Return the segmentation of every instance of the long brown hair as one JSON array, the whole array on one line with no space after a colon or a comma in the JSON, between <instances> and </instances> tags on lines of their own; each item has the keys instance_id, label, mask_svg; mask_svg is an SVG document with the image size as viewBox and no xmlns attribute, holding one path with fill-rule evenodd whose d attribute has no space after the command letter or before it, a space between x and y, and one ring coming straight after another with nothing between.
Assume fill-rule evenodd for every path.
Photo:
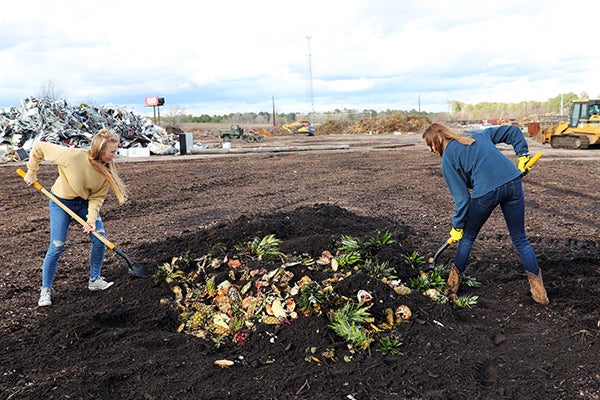
<instances>
[{"instance_id":1,"label":"long brown hair","mask_svg":"<svg viewBox=\"0 0 600 400\"><path fill-rule=\"evenodd\" d=\"M127 190L123 182L117 172L115 163L112 160L108 163L104 163L100 161L101 156L106 147L106 143L115 143L119 144L120 140L118 135L106 129L100 129L92 139L88 157L95 170L105 176L111 187L119 204L123 204L127 199Z\"/></svg>"},{"instance_id":2,"label":"long brown hair","mask_svg":"<svg viewBox=\"0 0 600 400\"><path fill-rule=\"evenodd\" d=\"M442 124L436 123L432 123L425 131L422 137L429 147L436 145L440 151L440 155L442 154L446 144L451 140L455 140L460 143L466 145L472 144L475 140L471 136L464 134L454 132Z\"/></svg>"}]
</instances>

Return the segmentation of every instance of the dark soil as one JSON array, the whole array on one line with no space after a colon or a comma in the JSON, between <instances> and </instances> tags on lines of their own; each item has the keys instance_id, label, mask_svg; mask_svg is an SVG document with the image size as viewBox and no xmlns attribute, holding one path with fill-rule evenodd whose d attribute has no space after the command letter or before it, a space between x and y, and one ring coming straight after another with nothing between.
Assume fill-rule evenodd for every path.
<instances>
[{"instance_id":1,"label":"dark soil","mask_svg":"<svg viewBox=\"0 0 600 400\"><path fill-rule=\"evenodd\" d=\"M499 210L494 213L480 234L466 272L482 283L480 287L461 286L461 293L480 297L472 309L436 303L421 294L398 295L383 283L359 272L337 283L335 291L353 299L360 288L373 294L373 313L380 317L384 307L410 306L413 316L386 333L401 341L401 355L380 355L375 342L368 350L351 352L344 340L333 332L325 315L301 316L283 325L257 325L246 343L214 343L182 332L168 284L153 285L153 279L129 277L124 259L107 249L103 275L116 284L104 293L87 291L87 263L89 239L73 224L54 284L53 306L37 308L42 264L49 233L46 197L24 184L14 171L20 164L1 165L2 255L0 278L0 399L14 399L471 399L600 399L600 222L600 154L598 150L558 151L531 142L531 151L544 150L544 156L525 180L527 230L541 265L551 304L543 307L532 300L524 271L512 246ZM186 253L196 257L207 253L219 242L228 250L240 243L271 234L282 240L280 248L287 254L308 254L317 259L323 250L334 250L342 234L367 239L388 230L396 242L377 256L390 262L404 282L419 272L407 264L404 257L415 251L429 258L448 237L453 204L440 172L440 159L428 152L417 135L268 137L262 145L278 150L161 157L120 162L120 171L131 192L131 199L120 207L110 194L102 210L108 237L134 261L147 265L151 276L161 264ZM44 164L38 177L48 189L56 176L56 167ZM213 363L221 358L236 361L231 368L219 368ZM288 151L281 150L284 145L311 146ZM306 359L311 347L320 362ZM295 279L312 271L296 269ZM443 256L446 263L453 256L450 248ZM348 145L327 150L323 145ZM333 359L321 354L333 350Z\"/></svg>"}]
</instances>

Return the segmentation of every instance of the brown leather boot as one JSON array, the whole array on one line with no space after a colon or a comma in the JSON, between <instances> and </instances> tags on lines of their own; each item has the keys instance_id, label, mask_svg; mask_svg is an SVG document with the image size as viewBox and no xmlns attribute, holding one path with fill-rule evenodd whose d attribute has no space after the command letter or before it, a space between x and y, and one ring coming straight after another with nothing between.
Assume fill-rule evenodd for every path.
<instances>
[{"instance_id":1,"label":"brown leather boot","mask_svg":"<svg viewBox=\"0 0 600 400\"><path fill-rule=\"evenodd\" d=\"M455 265L453 265L449 275L447 283L449 298L453 300L457 299L457 293L460 283L461 279L460 272Z\"/></svg>"},{"instance_id":2,"label":"brown leather boot","mask_svg":"<svg viewBox=\"0 0 600 400\"><path fill-rule=\"evenodd\" d=\"M530 286L530 290L533 298L537 303L545 305L549 304L549 301L543 282L541 269L537 276L531 273L526 271L526 273Z\"/></svg>"}]
</instances>

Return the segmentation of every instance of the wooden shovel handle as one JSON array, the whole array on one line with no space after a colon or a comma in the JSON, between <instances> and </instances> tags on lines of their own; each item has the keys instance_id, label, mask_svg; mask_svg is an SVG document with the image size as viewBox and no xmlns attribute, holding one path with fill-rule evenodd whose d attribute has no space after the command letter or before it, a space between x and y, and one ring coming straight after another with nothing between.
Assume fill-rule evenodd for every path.
<instances>
[{"instance_id":1,"label":"wooden shovel handle","mask_svg":"<svg viewBox=\"0 0 600 400\"><path fill-rule=\"evenodd\" d=\"M55 196L44 188L40 183L36 181L33 184L34 187L40 191L59 206L81 225L86 227L87 223L78 215L70 209ZM95 231L90 232L103 243L107 247L112 250L116 247L107 238ZM17 169L17 174L24 178L26 174L22 169Z\"/></svg>"}]
</instances>

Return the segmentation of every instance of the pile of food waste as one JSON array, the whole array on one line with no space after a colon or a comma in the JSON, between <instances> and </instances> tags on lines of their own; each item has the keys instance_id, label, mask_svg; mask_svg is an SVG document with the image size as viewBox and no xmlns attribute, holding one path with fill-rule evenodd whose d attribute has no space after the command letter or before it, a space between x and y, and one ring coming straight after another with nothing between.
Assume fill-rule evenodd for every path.
<instances>
[{"instance_id":1,"label":"pile of food waste","mask_svg":"<svg viewBox=\"0 0 600 400\"><path fill-rule=\"evenodd\" d=\"M244 344L259 324L274 325L292 324L298 318L315 317L328 318L330 328L348 343L349 348L359 351L368 349L375 340L381 345L389 341L395 327L412 318L413 312L408 304L411 296L427 297L438 304L448 302L445 282L450 269L444 265L429 270L423 258L416 252L403 257L403 264L394 266L379 257L380 249L395 242L389 233L378 233L375 238L365 241L343 234L335 251L324 250L318 260L307 256L287 256L279 250L280 239L270 235L237 245L232 253L216 244L209 254L193 259L187 255L174 257L171 262L159 266L153 278L155 285L167 283L174 295L173 304L181 322L178 330L218 344L232 342ZM473 307L477 302L477 297L459 297L455 302L460 307ZM414 275L405 282L397 278L397 268L409 269ZM466 281L475 286L475 281L466 277ZM351 282L360 282L357 288Z\"/></svg>"}]
</instances>

